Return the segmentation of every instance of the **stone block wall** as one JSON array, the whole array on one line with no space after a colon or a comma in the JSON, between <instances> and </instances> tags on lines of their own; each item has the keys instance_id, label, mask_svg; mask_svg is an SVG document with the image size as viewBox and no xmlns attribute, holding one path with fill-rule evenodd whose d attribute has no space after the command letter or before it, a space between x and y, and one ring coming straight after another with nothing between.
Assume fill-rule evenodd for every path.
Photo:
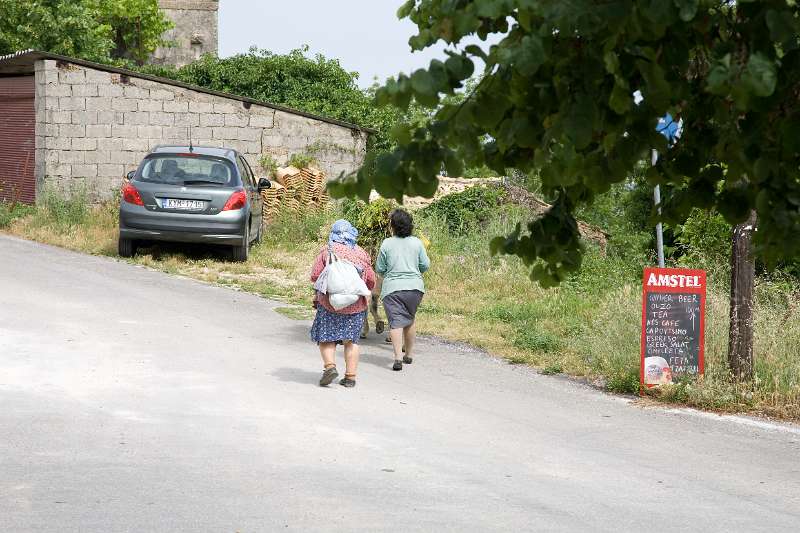
<instances>
[{"instance_id":1,"label":"stone block wall","mask_svg":"<svg viewBox=\"0 0 800 533\"><path fill-rule=\"evenodd\" d=\"M244 155L256 173L261 173L258 162L262 154L270 154L282 165L292 154L313 151L329 178L357 169L363 161L366 150L367 134L362 131L276 109L162 83L50 60L43 60L36 63L36 120L37 186L51 185L67 192L80 184L96 198L109 198L120 186L123 175L136 168L148 151L158 144L188 144L190 135L195 145L222 146L235 149Z\"/></svg>"},{"instance_id":2,"label":"stone block wall","mask_svg":"<svg viewBox=\"0 0 800 533\"><path fill-rule=\"evenodd\" d=\"M152 62L158 64L171 64L179 67L195 61L205 54L218 55L218 14L219 4L217 0L159 0L159 5L166 15L174 24L174 28L166 32L163 37L167 42L172 42L174 46L158 48L152 58Z\"/></svg>"}]
</instances>

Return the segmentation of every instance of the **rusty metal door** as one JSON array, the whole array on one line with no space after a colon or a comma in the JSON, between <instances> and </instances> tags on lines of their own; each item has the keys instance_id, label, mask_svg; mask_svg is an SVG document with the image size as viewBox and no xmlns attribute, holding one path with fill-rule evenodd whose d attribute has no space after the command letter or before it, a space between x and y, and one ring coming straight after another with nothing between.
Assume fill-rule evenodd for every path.
<instances>
[{"instance_id":1,"label":"rusty metal door","mask_svg":"<svg viewBox=\"0 0 800 533\"><path fill-rule=\"evenodd\" d=\"M21 76L17 77L0 77L0 201L16 201L26 203L34 203L36 190L35 179L35 91L34 76Z\"/></svg>"}]
</instances>

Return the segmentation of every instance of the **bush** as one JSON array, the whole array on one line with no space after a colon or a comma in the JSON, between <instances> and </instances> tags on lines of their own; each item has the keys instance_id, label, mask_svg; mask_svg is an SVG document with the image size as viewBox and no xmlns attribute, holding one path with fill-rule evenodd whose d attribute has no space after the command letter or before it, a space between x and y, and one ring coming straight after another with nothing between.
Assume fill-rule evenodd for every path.
<instances>
[{"instance_id":1,"label":"bush","mask_svg":"<svg viewBox=\"0 0 800 533\"><path fill-rule=\"evenodd\" d=\"M275 175L278 168L277 162L274 157L268 154L263 154L259 159L259 165L269 178L271 178Z\"/></svg>"},{"instance_id":2,"label":"bush","mask_svg":"<svg viewBox=\"0 0 800 533\"><path fill-rule=\"evenodd\" d=\"M35 207L13 202L15 203L10 203L0 202L0 228L5 228L11 225L14 220L29 215L35 211Z\"/></svg>"},{"instance_id":3,"label":"bush","mask_svg":"<svg viewBox=\"0 0 800 533\"><path fill-rule=\"evenodd\" d=\"M474 186L462 192L443 196L422 210L422 215L442 219L452 234L464 234L487 222L503 201L505 197L505 190L496 186Z\"/></svg>"},{"instance_id":4,"label":"bush","mask_svg":"<svg viewBox=\"0 0 800 533\"><path fill-rule=\"evenodd\" d=\"M266 230L265 239L270 242L287 246L291 248L310 243L319 242L330 227L332 215L331 211L323 211L309 210L303 211L299 214L285 210L281 210L275 219Z\"/></svg>"},{"instance_id":5,"label":"bush","mask_svg":"<svg viewBox=\"0 0 800 533\"><path fill-rule=\"evenodd\" d=\"M342 206L343 217L356 227L359 232L358 244L363 248L374 258L383 240L390 236L389 223L389 213L399 205L390 200L380 198L368 204L362 201L349 199L344 202Z\"/></svg>"},{"instance_id":6,"label":"bush","mask_svg":"<svg viewBox=\"0 0 800 533\"><path fill-rule=\"evenodd\" d=\"M714 211L705 211L698 209L694 209L684 224L675 229L676 241L680 252L684 257L683 262L702 265L709 264L726 264L730 261L732 228L730 224L726 222L722 215Z\"/></svg>"},{"instance_id":7,"label":"bush","mask_svg":"<svg viewBox=\"0 0 800 533\"><path fill-rule=\"evenodd\" d=\"M291 156L288 161L288 165L295 167L299 169L308 168L317 164L317 161L315 157L311 155L302 153L296 153Z\"/></svg>"},{"instance_id":8,"label":"bush","mask_svg":"<svg viewBox=\"0 0 800 533\"><path fill-rule=\"evenodd\" d=\"M43 224L65 229L75 228L86 222L90 212L90 206L85 189L81 188L74 188L69 197L52 189L46 189L39 203L38 208L40 219Z\"/></svg>"}]
</instances>

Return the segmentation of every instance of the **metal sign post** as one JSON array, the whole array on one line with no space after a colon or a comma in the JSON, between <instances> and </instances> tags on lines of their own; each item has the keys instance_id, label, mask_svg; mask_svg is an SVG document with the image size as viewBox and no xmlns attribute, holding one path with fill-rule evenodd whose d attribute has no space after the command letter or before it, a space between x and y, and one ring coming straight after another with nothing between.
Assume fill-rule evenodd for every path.
<instances>
[{"instance_id":1,"label":"metal sign post","mask_svg":"<svg viewBox=\"0 0 800 533\"><path fill-rule=\"evenodd\" d=\"M682 129L682 125L680 121L676 123L668 112L664 117L659 120L656 130L667 138L669 146L675 143L680 136ZM657 210L659 217L659 221L656 226L657 255L658 259L658 265L661 269L665 267L663 236L663 226L660 220L661 208L660 186L656 185L654 189L654 204ZM655 166L658 159L658 154L656 150L652 150L652 156L651 165Z\"/></svg>"},{"instance_id":2,"label":"metal sign post","mask_svg":"<svg viewBox=\"0 0 800 533\"><path fill-rule=\"evenodd\" d=\"M660 220L661 211L660 202L661 204L660 190L660 186L656 185L654 189L654 204L657 210L659 217L659 221L656 226L657 255L658 259L658 265L661 269L665 267L664 249L663 240L663 226ZM651 165L655 166L658 156L657 150L652 150L652 156Z\"/></svg>"}]
</instances>

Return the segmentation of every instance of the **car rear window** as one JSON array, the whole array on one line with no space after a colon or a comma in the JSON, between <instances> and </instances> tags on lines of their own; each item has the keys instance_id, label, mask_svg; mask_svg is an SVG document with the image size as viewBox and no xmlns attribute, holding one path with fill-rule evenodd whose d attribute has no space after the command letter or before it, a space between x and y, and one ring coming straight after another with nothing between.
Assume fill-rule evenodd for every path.
<instances>
[{"instance_id":1,"label":"car rear window","mask_svg":"<svg viewBox=\"0 0 800 533\"><path fill-rule=\"evenodd\" d=\"M164 184L187 185L202 185L213 184L227 186L238 186L240 183L232 163L226 159L209 156L189 154L166 154L148 157L143 164L138 180L145 182Z\"/></svg>"}]
</instances>

